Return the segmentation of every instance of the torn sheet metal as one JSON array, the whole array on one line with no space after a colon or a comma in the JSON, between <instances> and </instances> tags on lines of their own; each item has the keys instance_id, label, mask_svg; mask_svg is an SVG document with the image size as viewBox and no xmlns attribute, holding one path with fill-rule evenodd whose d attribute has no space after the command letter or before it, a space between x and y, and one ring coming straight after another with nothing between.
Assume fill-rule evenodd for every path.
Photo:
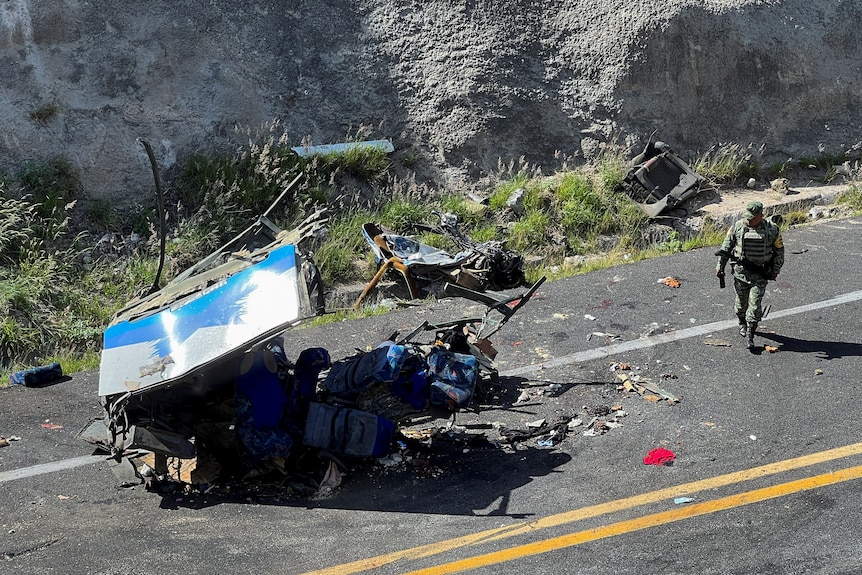
<instances>
[{"instance_id":1,"label":"torn sheet metal","mask_svg":"<svg viewBox=\"0 0 862 575\"><path fill-rule=\"evenodd\" d=\"M258 252L240 265L234 260L202 281L195 278L185 281L190 288L183 296L151 313L136 313L134 308L118 318L104 333L104 345L101 358L99 394L103 396L145 389L153 385L167 383L188 375L237 350L244 350L281 331L310 311L303 310L299 290L299 266L295 245L278 245Z\"/></svg>"},{"instance_id":2,"label":"torn sheet metal","mask_svg":"<svg viewBox=\"0 0 862 575\"><path fill-rule=\"evenodd\" d=\"M647 215L654 218L682 203L699 192L706 179L695 172L662 141L648 143L644 151L633 159L631 167L624 179L625 190L630 199Z\"/></svg>"}]
</instances>

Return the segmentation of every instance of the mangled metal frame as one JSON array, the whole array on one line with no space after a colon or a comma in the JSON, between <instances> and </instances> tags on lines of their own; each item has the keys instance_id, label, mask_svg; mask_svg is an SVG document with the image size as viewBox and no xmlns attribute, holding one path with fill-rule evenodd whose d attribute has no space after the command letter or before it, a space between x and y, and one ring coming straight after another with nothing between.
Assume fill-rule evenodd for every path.
<instances>
[{"instance_id":1,"label":"mangled metal frame","mask_svg":"<svg viewBox=\"0 0 862 575\"><path fill-rule=\"evenodd\" d=\"M503 242L492 240L481 242L474 241L458 229L457 216L451 213L439 214L440 224L436 226L415 225L414 227L449 237L461 251L453 255L442 249L422 243L412 238L371 222L363 224L361 229L363 236L370 247L379 268L354 303L354 309L359 309L364 300L389 270L395 270L403 277L411 298L418 299L422 297L422 290L441 296L443 292L435 290L441 285L451 284L461 286L474 293L479 293L487 289L508 289L524 285L523 257L504 246Z\"/></svg>"},{"instance_id":2,"label":"mangled metal frame","mask_svg":"<svg viewBox=\"0 0 862 575\"><path fill-rule=\"evenodd\" d=\"M706 179L694 171L662 141L648 143L644 151L633 159L632 167L624 178L625 190L630 199L646 214L652 218L658 217L697 194Z\"/></svg>"}]
</instances>

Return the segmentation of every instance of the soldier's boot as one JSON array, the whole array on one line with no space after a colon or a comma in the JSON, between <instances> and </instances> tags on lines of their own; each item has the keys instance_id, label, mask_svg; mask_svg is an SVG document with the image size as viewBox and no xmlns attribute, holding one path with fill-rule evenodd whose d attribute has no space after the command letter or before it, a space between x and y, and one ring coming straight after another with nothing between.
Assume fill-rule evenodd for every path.
<instances>
[{"instance_id":1,"label":"soldier's boot","mask_svg":"<svg viewBox=\"0 0 862 575\"><path fill-rule=\"evenodd\" d=\"M755 334L756 329L758 324L756 323L748 323L747 326L746 341L747 349L751 349L755 348L753 339Z\"/></svg>"},{"instance_id":2,"label":"soldier's boot","mask_svg":"<svg viewBox=\"0 0 862 575\"><path fill-rule=\"evenodd\" d=\"M744 338L747 336L747 325L744 316L738 316L739 330L739 335Z\"/></svg>"}]
</instances>

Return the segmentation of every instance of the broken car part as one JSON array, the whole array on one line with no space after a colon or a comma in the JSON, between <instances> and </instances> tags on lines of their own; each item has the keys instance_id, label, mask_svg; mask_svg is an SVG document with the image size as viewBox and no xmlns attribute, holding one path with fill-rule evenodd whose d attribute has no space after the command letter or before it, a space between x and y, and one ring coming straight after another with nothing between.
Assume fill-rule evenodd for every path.
<instances>
[{"instance_id":1,"label":"broken car part","mask_svg":"<svg viewBox=\"0 0 862 575\"><path fill-rule=\"evenodd\" d=\"M379 269L355 302L354 309L358 309L362 302L375 287L389 269L393 269L401 274L413 299L422 298L421 290L439 295L434 288L446 283L458 285L476 291L508 289L524 285L523 258L514 252L505 248L500 241L475 242L462 233L458 228L456 215L451 214L436 214L441 218L438 226L418 226L423 230L445 235L451 239L461 251L453 256L444 250L425 244L374 223L365 223L360 230L372 250Z\"/></svg>"},{"instance_id":2,"label":"broken car part","mask_svg":"<svg viewBox=\"0 0 862 575\"><path fill-rule=\"evenodd\" d=\"M648 143L643 152L634 158L630 169L624 179L624 189L629 198L647 215L654 218L682 203L699 192L705 178L695 172L662 141Z\"/></svg>"}]
</instances>

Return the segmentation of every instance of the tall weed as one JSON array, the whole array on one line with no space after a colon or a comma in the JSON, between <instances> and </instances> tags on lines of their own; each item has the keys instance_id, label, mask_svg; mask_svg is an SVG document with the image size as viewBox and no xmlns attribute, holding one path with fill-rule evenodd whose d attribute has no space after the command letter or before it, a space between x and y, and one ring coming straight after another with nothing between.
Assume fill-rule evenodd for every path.
<instances>
[{"instance_id":1,"label":"tall weed","mask_svg":"<svg viewBox=\"0 0 862 575\"><path fill-rule=\"evenodd\" d=\"M703 176L714 185L729 184L735 183L748 178L757 176L760 167L754 158L751 145L745 147L735 143L721 143L711 147L705 152L697 156L691 166L694 171Z\"/></svg>"}]
</instances>

